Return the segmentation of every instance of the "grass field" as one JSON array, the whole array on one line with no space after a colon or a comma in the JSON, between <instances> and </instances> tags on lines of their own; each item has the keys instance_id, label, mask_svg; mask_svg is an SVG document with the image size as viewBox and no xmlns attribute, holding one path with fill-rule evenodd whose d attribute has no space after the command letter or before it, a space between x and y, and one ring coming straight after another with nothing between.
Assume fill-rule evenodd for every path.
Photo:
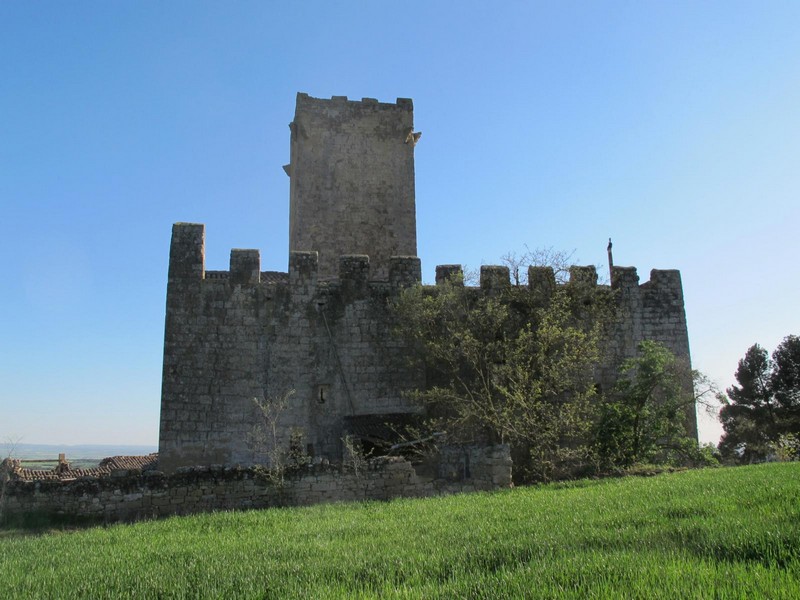
<instances>
[{"instance_id":1,"label":"grass field","mask_svg":"<svg viewBox=\"0 0 800 600\"><path fill-rule=\"evenodd\" d=\"M128 525L35 535L7 532L0 537L0 561L4 597L57 598L507 598L613 597L618 598L800 598L800 462L666 474L656 477L589 481L445 498L202 515Z\"/></svg>"}]
</instances>

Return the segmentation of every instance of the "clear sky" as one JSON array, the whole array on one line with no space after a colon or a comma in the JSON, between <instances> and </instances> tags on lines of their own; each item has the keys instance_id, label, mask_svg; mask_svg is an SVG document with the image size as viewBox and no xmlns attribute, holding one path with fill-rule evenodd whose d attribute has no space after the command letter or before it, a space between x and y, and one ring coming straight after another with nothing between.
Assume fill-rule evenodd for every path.
<instances>
[{"instance_id":1,"label":"clear sky","mask_svg":"<svg viewBox=\"0 0 800 600\"><path fill-rule=\"evenodd\" d=\"M0 2L0 254L3 268L0 301L0 437L31 443L157 443L168 245L173 221L206 223L208 269L226 269L231 247L260 248L263 269L285 270L288 259L288 179L284 173L296 93L414 100L416 129L424 134L416 150L418 241L425 280L431 280L437 263L493 264L507 251L542 246L573 250L582 264L605 265L607 237L613 237L615 264L637 266L643 283L652 268L676 268L682 271L693 364L727 387L745 350L756 341L771 350L788 334L800 334L800 240L800 2L416 2ZM700 438L716 442L720 430L704 422Z\"/></svg>"}]
</instances>

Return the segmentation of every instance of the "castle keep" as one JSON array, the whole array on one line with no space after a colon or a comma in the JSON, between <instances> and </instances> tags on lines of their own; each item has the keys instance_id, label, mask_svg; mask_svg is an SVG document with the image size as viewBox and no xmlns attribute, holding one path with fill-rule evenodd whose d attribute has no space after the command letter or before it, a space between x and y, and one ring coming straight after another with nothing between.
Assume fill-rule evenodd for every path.
<instances>
[{"instance_id":1,"label":"castle keep","mask_svg":"<svg viewBox=\"0 0 800 600\"><path fill-rule=\"evenodd\" d=\"M385 424L420 411L406 396L406 392L425 385L424 374L410 367L405 345L392 336L390 302L405 287L421 283L420 261L416 255L413 104L401 98L394 104L367 99L357 102L338 96L326 101L299 94L291 128L290 163L283 168L290 177L290 252L287 272L261 271L259 250L231 250L229 271L209 271L204 267L205 229L201 224L178 223L173 226L168 278L158 468L168 472L182 466L249 464L259 459L248 440L258 413L253 400L277 399L292 391L279 418L281 444L288 444L291 431L302 432L307 453L332 460L342 458L342 437L350 433L367 440L385 435ZM680 272L652 270L649 281L640 285L635 268L613 267L611 281L618 292L619 316L607 341L607 361L597 369L601 379L609 381L621 359L634 356L638 342L647 338L662 342L678 356L690 358ZM482 267L480 287L485 291L509 281L505 267ZM593 267L575 267L570 277L596 285L597 277ZM530 286L553 285L552 271L533 269ZM437 282L454 268L437 267ZM694 417L690 426L696 438Z\"/></svg>"},{"instance_id":2,"label":"castle keep","mask_svg":"<svg viewBox=\"0 0 800 600\"><path fill-rule=\"evenodd\" d=\"M290 163L283 168L290 177L290 251L316 251L318 255L318 277L326 279L338 277L339 256L350 255L367 255L370 259L371 279L387 279L390 256L416 256L416 225L413 144L404 142L413 129L413 106L411 100L399 98L396 104L379 103L371 98L351 103L345 96L323 101L298 93L295 117L291 125Z\"/></svg>"}]
</instances>

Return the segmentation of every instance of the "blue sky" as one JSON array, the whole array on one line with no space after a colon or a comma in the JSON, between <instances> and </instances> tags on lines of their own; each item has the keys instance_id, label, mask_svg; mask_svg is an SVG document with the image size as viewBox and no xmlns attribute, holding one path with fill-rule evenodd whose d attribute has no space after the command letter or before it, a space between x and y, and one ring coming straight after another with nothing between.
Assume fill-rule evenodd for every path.
<instances>
[{"instance_id":1,"label":"blue sky","mask_svg":"<svg viewBox=\"0 0 800 600\"><path fill-rule=\"evenodd\" d=\"M0 256L3 260L0 348L0 437L31 443L157 443L167 257L172 222L203 222L207 229L207 268L225 270L231 247L260 248L263 269L286 270L288 240L288 179L284 173L296 93L414 100L416 128L424 134L416 150L418 241L425 279L431 280L437 263L493 264L507 251L544 246L574 251L581 263L604 265L607 237L614 238L615 264L637 266L643 283L652 267L681 269L694 365L727 387L745 350L756 341L771 350L788 334L800 334L798 253L800 214L800 3L794 2L225 2L0 2ZM715 442L720 430L705 422L700 437Z\"/></svg>"}]
</instances>

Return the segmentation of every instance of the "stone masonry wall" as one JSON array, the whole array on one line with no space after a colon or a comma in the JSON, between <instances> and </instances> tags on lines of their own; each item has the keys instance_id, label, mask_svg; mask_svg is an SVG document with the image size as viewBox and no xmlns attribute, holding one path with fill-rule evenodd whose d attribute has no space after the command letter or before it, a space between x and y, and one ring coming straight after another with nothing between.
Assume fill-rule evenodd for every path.
<instances>
[{"instance_id":1,"label":"stone masonry wall","mask_svg":"<svg viewBox=\"0 0 800 600\"><path fill-rule=\"evenodd\" d=\"M10 518L33 514L63 515L94 518L106 522L124 521L219 510L266 508L276 506L294 506L343 501L384 500L400 497L421 497L510 487L511 481L511 461L507 445L488 448L470 448L455 454L470 457L470 478L462 478L458 460L448 460L454 476L430 479L419 477L410 463L399 457L375 459L361 472L355 473L352 468L317 467L285 478L283 485L278 485L256 469L218 466L181 469L169 475L159 471L118 471L107 477L85 477L71 481L12 481L7 485L4 512Z\"/></svg>"},{"instance_id":2,"label":"stone masonry wall","mask_svg":"<svg viewBox=\"0 0 800 600\"><path fill-rule=\"evenodd\" d=\"M367 98L359 102L335 95L332 99L319 99L300 93L297 97L296 110L291 129L290 164L284 167L290 178L290 251L316 251L319 255L318 273L321 279L335 278L338 274L339 257L345 255L368 255L370 259L370 280L385 280L388 275L390 256L417 255L414 174L414 143L407 143L408 134L413 130L413 102L408 99L398 99L394 105Z\"/></svg>"},{"instance_id":3,"label":"stone masonry wall","mask_svg":"<svg viewBox=\"0 0 800 600\"><path fill-rule=\"evenodd\" d=\"M302 434L305 451L316 457L340 461L347 416L417 413L420 409L404 393L425 385L424 374L409 367L409 349L393 336L390 302L404 287L421 282L419 258L391 257L387 282L370 282L368 256L341 256L337 281L320 280L316 252L291 252L288 274L261 273L258 250L232 250L230 272L204 271L204 226L180 223L173 226L167 304L159 456L162 471L170 472L181 466L253 464L269 458L255 451L250 439L258 414L254 400L276 399L294 390L277 418L278 438L263 440L287 449L292 431ZM606 360L598 368L598 379L604 389L611 389L620 362L636 355L638 342L648 338L663 343L688 363L690 356L679 272L652 270L650 281L640 285L634 268L614 267L612 282L619 311L606 340ZM482 267L480 293L491 293L510 284L507 267ZM529 285L532 293L548 293L555 284L552 269L530 268ZM570 278L595 286L598 278L593 267L574 267ZM437 268L438 283L460 270L452 265ZM696 418L692 406L687 412L690 432L696 436Z\"/></svg>"},{"instance_id":4,"label":"stone masonry wall","mask_svg":"<svg viewBox=\"0 0 800 600\"><path fill-rule=\"evenodd\" d=\"M180 466L219 464L249 464L266 459L255 454L250 439L258 414L254 401L276 400L293 390L278 418L279 439L259 441L286 447L292 431L302 433L308 454L340 460L344 416L415 412L420 409L404 398L404 392L422 385L422 374L409 369L406 348L392 336L389 300L404 287L421 281L419 259L412 257L392 257L389 262L389 282L370 283L367 256L345 256L340 259L339 280L332 282L319 281L316 253L291 252L288 275L264 277L263 282L257 250L232 250L229 272L206 272L204 265L204 226L178 223L173 228L167 300L159 451L161 469L169 472Z\"/></svg>"},{"instance_id":5,"label":"stone masonry wall","mask_svg":"<svg viewBox=\"0 0 800 600\"><path fill-rule=\"evenodd\" d=\"M616 369L625 359L637 356L637 345L644 340L653 340L661 343L686 364L686 380L684 384L688 393L692 391L690 352L681 278L679 270L651 270L649 281L640 285L636 267L614 267L612 271L612 288L616 290L618 312L612 335L607 342L608 359L605 366L604 387L612 386L616 373ZM697 440L697 419L694 405L687 407L687 432Z\"/></svg>"}]
</instances>

